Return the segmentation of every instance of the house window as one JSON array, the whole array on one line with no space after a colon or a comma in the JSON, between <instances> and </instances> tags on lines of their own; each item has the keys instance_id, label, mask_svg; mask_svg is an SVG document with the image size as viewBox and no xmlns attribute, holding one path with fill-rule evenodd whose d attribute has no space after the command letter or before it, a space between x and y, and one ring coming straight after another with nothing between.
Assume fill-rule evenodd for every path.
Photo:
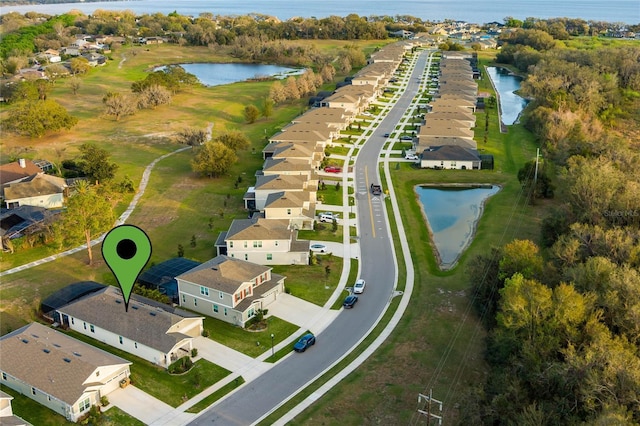
<instances>
[{"instance_id":1,"label":"house window","mask_svg":"<svg viewBox=\"0 0 640 426\"><path fill-rule=\"evenodd\" d=\"M262 241L254 241L253 243L253 247L256 248L261 248L262 246Z\"/></svg>"},{"instance_id":2,"label":"house window","mask_svg":"<svg viewBox=\"0 0 640 426\"><path fill-rule=\"evenodd\" d=\"M137 342L134 342L134 346L137 350L138 347Z\"/></svg>"},{"instance_id":3,"label":"house window","mask_svg":"<svg viewBox=\"0 0 640 426\"><path fill-rule=\"evenodd\" d=\"M250 318L254 316L255 314L255 312L253 308L250 308L248 312L248 318Z\"/></svg>"},{"instance_id":4,"label":"house window","mask_svg":"<svg viewBox=\"0 0 640 426\"><path fill-rule=\"evenodd\" d=\"M235 254L233 253L231 253L231 257L234 258L235 256Z\"/></svg>"},{"instance_id":5,"label":"house window","mask_svg":"<svg viewBox=\"0 0 640 426\"><path fill-rule=\"evenodd\" d=\"M218 305L214 304L213 307L213 311L214 313L218 313L219 312L219 308Z\"/></svg>"},{"instance_id":6,"label":"house window","mask_svg":"<svg viewBox=\"0 0 640 426\"><path fill-rule=\"evenodd\" d=\"M280 244L278 243L280 242L276 241L274 242L275 246L278 246Z\"/></svg>"},{"instance_id":7,"label":"house window","mask_svg":"<svg viewBox=\"0 0 640 426\"><path fill-rule=\"evenodd\" d=\"M194 298L194 306L197 306L197 300L198 299Z\"/></svg>"},{"instance_id":8,"label":"house window","mask_svg":"<svg viewBox=\"0 0 640 426\"><path fill-rule=\"evenodd\" d=\"M90 398L88 398L81 402L79 407L81 412L88 410L90 407Z\"/></svg>"},{"instance_id":9,"label":"house window","mask_svg":"<svg viewBox=\"0 0 640 426\"><path fill-rule=\"evenodd\" d=\"M36 390L33 386L31 389L31 391L32 395L36 395Z\"/></svg>"},{"instance_id":10,"label":"house window","mask_svg":"<svg viewBox=\"0 0 640 426\"><path fill-rule=\"evenodd\" d=\"M209 296L209 289L206 287L202 286L201 285L200 290L201 295Z\"/></svg>"},{"instance_id":11,"label":"house window","mask_svg":"<svg viewBox=\"0 0 640 426\"><path fill-rule=\"evenodd\" d=\"M2 380L6 380L5 381L7 380L7 376L5 372L3 372L2 375Z\"/></svg>"},{"instance_id":12,"label":"house window","mask_svg":"<svg viewBox=\"0 0 640 426\"><path fill-rule=\"evenodd\" d=\"M119 336L119 343L122 344L123 344L123 337L121 336Z\"/></svg>"},{"instance_id":13,"label":"house window","mask_svg":"<svg viewBox=\"0 0 640 426\"><path fill-rule=\"evenodd\" d=\"M229 241L229 248L233 248L233 241Z\"/></svg>"},{"instance_id":14,"label":"house window","mask_svg":"<svg viewBox=\"0 0 640 426\"><path fill-rule=\"evenodd\" d=\"M74 319L72 316L71 321L72 325L75 324Z\"/></svg>"},{"instance_id":15,"label":"house window","mask_svg":"<svg viewBox=\"0 0 640 426\"><path fill-rule=\"evenodd\" d=\"M271 261L272 259L272 254L267 254L266 257L267 261Z\"/></svg>"},{"instance_id":16,"label":"house window","mask_svg":"<svg viewBox=\"0 0 640 426\"><path fill-rule=\"evenodd\" d=\"M224 295L224 294L221 290L219 293L219 298L222 299L223 299Z\"/></svg>"},{"instance_id":17,"label":"house window","mask_svg":"<svg viewBox=\"0 0 640 426\"><path fill-rule=\"evenodd\" d=\"M247 248L248 244L248 242L246 241L244 241L244 248Z\"/></svg>"},{"instance_id":18,"label":"house window","mask_svg":"<svg viewBox=\"0 0 640 426\"><path fill-rule=\"evenodd\" d=\"M87 325L86 322L83 322L84 331L85 330L87 329Z\"/></svg>"},{"instance_id":19,"label":"house window","mask_svg":"<svg viewBox=\"0 0 640 426\"><path fill-rule=\"evenodd\" d=\"M291 210L289 207L287 210L287 215L291 215Z\"/></svg>"},{"instance_id":20,"label":"house window","mask_svg":"<svg viewBox=\"0 0 640 426\"><path fill-rule=\"evenodd\" d=\"M224 311L224 315L227 316L228 314L228 310L225 306Z\"/></svg>"},{"instance_id":21,"label":"house window","mask_svg":"<svg viewBox=\"0 0 640 426\"><path fill-rule=\"evenodd\" d=\"M183 293L182 298L182 302L185 303L186 303L186 297Z\"/></svg>"},{"instance_id":22,"label":"house window","mask_svg":"<svg viewBox=\"0 0 640 426\"><path fill-rule=\"evenodd\" d=\"M248 254L245 253L244 258L245 261L248 261Z\"/></svg>"},{"instance_id":23,"label":"house window","mask_svg":"<svg viewBox=\"0 0 640 426\"><path fill-rule=\"evenodd\" d=\"M451 161L451 167L454 168L455 168L457 164L456 165L456 161Z\"/></svg>"},{"instance_id":24,"label":"house window","mask_svg":"<svg viewBox=\"0 0 640 426\"><path fill-rule=\"evenodd\" d=\"M90 331L93 333L95 333L95 330L94 325L90 325Z\"/></svg>"}]
</instances>

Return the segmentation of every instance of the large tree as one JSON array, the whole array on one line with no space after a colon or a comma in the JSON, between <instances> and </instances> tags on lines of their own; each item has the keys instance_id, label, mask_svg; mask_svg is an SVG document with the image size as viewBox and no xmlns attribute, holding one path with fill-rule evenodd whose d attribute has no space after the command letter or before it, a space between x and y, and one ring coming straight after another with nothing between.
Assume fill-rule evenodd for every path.
<instances>
[{"instance_id":1,"label":"large tree","mask_svg":"<svg viewBox=\"0 0 640 426\"><path fill-rule=\"evenodd\" d=\"M111 180L115 175L118 165L110 160L109 152L108 151L97 146L95 144L85 143L80 146L81 158L81 167L83 172L94 182L98 182L100 183Z\"/></svg>"},{"instance_id":2,"label":"large tree","mask_svg":"<svg viewBox=\"0 0 640 426\"><path fill-rule=\"evenodd\" d=\"M245 134L237 130L230 130L215 137L213 141L222 143L229 148L235 152L248 149L250 145L250 141Z\"/></svg>"},{"instance_id":3,"label":"large tree","mask_svg":"<svg viewBox=\"0 0 640 426\"><path fill-rule=\"evenodd\" d=\"M93 262L93 256L91 244L91 240L101 233L107 231L114 222L114 217L113 208L106 194L98 192L95 187L91 186L85 182L80 182L76 189L76 193L69 197L66 204L66 209L59 224L59 233L62 237L62 240L68 244L76 244L83 241L87 246L88 259L90 266Z\"/></svg>"},{"instance_id":4,"label":"large tree","mask_svg":"<svg viewBox=\"0 0 640 426\"><path fill-rule=\"evenodd\" d=\"M121 117L134 114L137 110L136 102L132 95L128 94L123 94L116 92L108 92L103 98L103 102L105 106L105 114L107 115L114 116L117 122Z\"/></svg>"},{"instance_id":5,"label":"large tree","mask_svg":"<svg viewBox=\"0 0 640 426\"><path fill-rule=\"evenodd\" d=\"M224 175L237 160L237 157L233 150L220 142L208 142L198 148L197 152L193 160L191 161L192 169L199 174L210 177L218 177Z\"/></svg>"},{"instance_id":6,"label":"large tree","mask_svg":"<svg viewBox=\"0 0 640 426\"><path fill-rule=\"evenodd\" d=\"M260 116L260 112L258 108L254 105L250 104L251 105L247 105L244 109L244 116L247 123L251 124L255 122L258 118Z\"/></svg>"},{"instance_id":7,"label":"large tree","mask_svg":"<svg viewBox=\"0 0 640 426\"><path fill-rule=\"evenodd\" d=\"M51 100L27 100L15 104L10 111L6 120L5 125L7 129L23 135L36 138L41 137L46 133L50 131L58 131L62 129L70 129L77 124L78 119L70 115L64 107L55 101Z\"/></svg>"}]
</instances>

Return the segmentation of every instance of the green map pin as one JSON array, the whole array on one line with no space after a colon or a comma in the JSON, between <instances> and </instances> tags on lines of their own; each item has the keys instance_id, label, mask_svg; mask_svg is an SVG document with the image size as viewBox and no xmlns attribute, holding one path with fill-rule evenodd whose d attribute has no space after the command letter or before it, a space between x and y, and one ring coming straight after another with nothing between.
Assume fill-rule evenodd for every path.
<instances>
[{"instance_id":1,"label":"green map pin","mask_svg":"<svg viewBox=\"0 0 640 426\"><path fill-rule=\"evenodd\" d=\"M121 289L124 299L125 305L125 309L128 313L128 306L130 297L135 281L150 258L151 254L151 243L149 238L145 232L137 226L131 225L121 225L114 228L106 234L102 246L102 254L105 261L115 276Z\"/></svg>"}]
</instances>

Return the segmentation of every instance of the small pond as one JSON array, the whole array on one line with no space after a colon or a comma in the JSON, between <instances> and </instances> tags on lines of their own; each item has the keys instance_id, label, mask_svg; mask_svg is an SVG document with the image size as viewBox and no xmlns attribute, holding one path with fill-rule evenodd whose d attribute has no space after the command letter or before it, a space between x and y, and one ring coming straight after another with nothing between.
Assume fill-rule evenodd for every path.
<instances>
[{"instance_id":1,"label":"small pond","mask_svg":"<svg viewBox=\"0 0 640 426\"><path fill-rule=\"evenodd\" d=\"M515 93L514 92L520 89L522 78L513 74L507 69L499 67L487 67L487 72L495 87L499 94L499 98L501 111L501 121L506 125L511 125L515 123L523 109L527 106L528 101Z\"/></svg>"},{"instance_id":2,"label":"small pond","mask_svg":"<svg viewBox=\"0 0 640 426\"><path fill-rule=\"evenodd\" d=\"M210 86L215 86L229 84L257 78L273 77L282 79L292 75L299 74L305 70L291 68L277 65L259 64L221 63L188 63L184 64L178 64L186 71L196 76L203 85Z\"/></svg>"},{"instance_id":3,"label":"small pond","mask_svg":"<svg viewBox=\"0 0 640 426\"><path fill-rule=\"evenodd\" d=\"M454 186L416 186L415 190L421 203L427 221L435 251L439 260L440 268L444 270L453 268L462 253L473 239L477 223L482 213L485 201L500 190L500 186L490 185Z\"/></svg>"}]
</instances>

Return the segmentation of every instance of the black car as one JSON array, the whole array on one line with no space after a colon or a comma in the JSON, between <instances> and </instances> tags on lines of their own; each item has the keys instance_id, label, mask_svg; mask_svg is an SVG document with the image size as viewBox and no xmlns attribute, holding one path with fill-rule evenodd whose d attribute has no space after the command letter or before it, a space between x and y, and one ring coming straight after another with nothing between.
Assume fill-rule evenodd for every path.
<instances>
[{"instance_id":1,"label":"black car","mask_svg":"<svg viewBox=\"0 0 640 426\"><path fill-rule=\"evenodd\" d=\"M355 307L353 306L358 302L358 297L354 295L348 295L343 302L343 307L347 309Z\"/></svg>"},{"instance_id":2,"label":"black car","mask_svg":"<svg viewBox=\"0 0 640 426\"><path fill-rule=\"evenodd\" d=\"M316 340L314 335L310 333L303 335L295 344L294 347L294 351L299 352L303 352L309 347L315 344Z\"/></svg>"}]
</instances>

